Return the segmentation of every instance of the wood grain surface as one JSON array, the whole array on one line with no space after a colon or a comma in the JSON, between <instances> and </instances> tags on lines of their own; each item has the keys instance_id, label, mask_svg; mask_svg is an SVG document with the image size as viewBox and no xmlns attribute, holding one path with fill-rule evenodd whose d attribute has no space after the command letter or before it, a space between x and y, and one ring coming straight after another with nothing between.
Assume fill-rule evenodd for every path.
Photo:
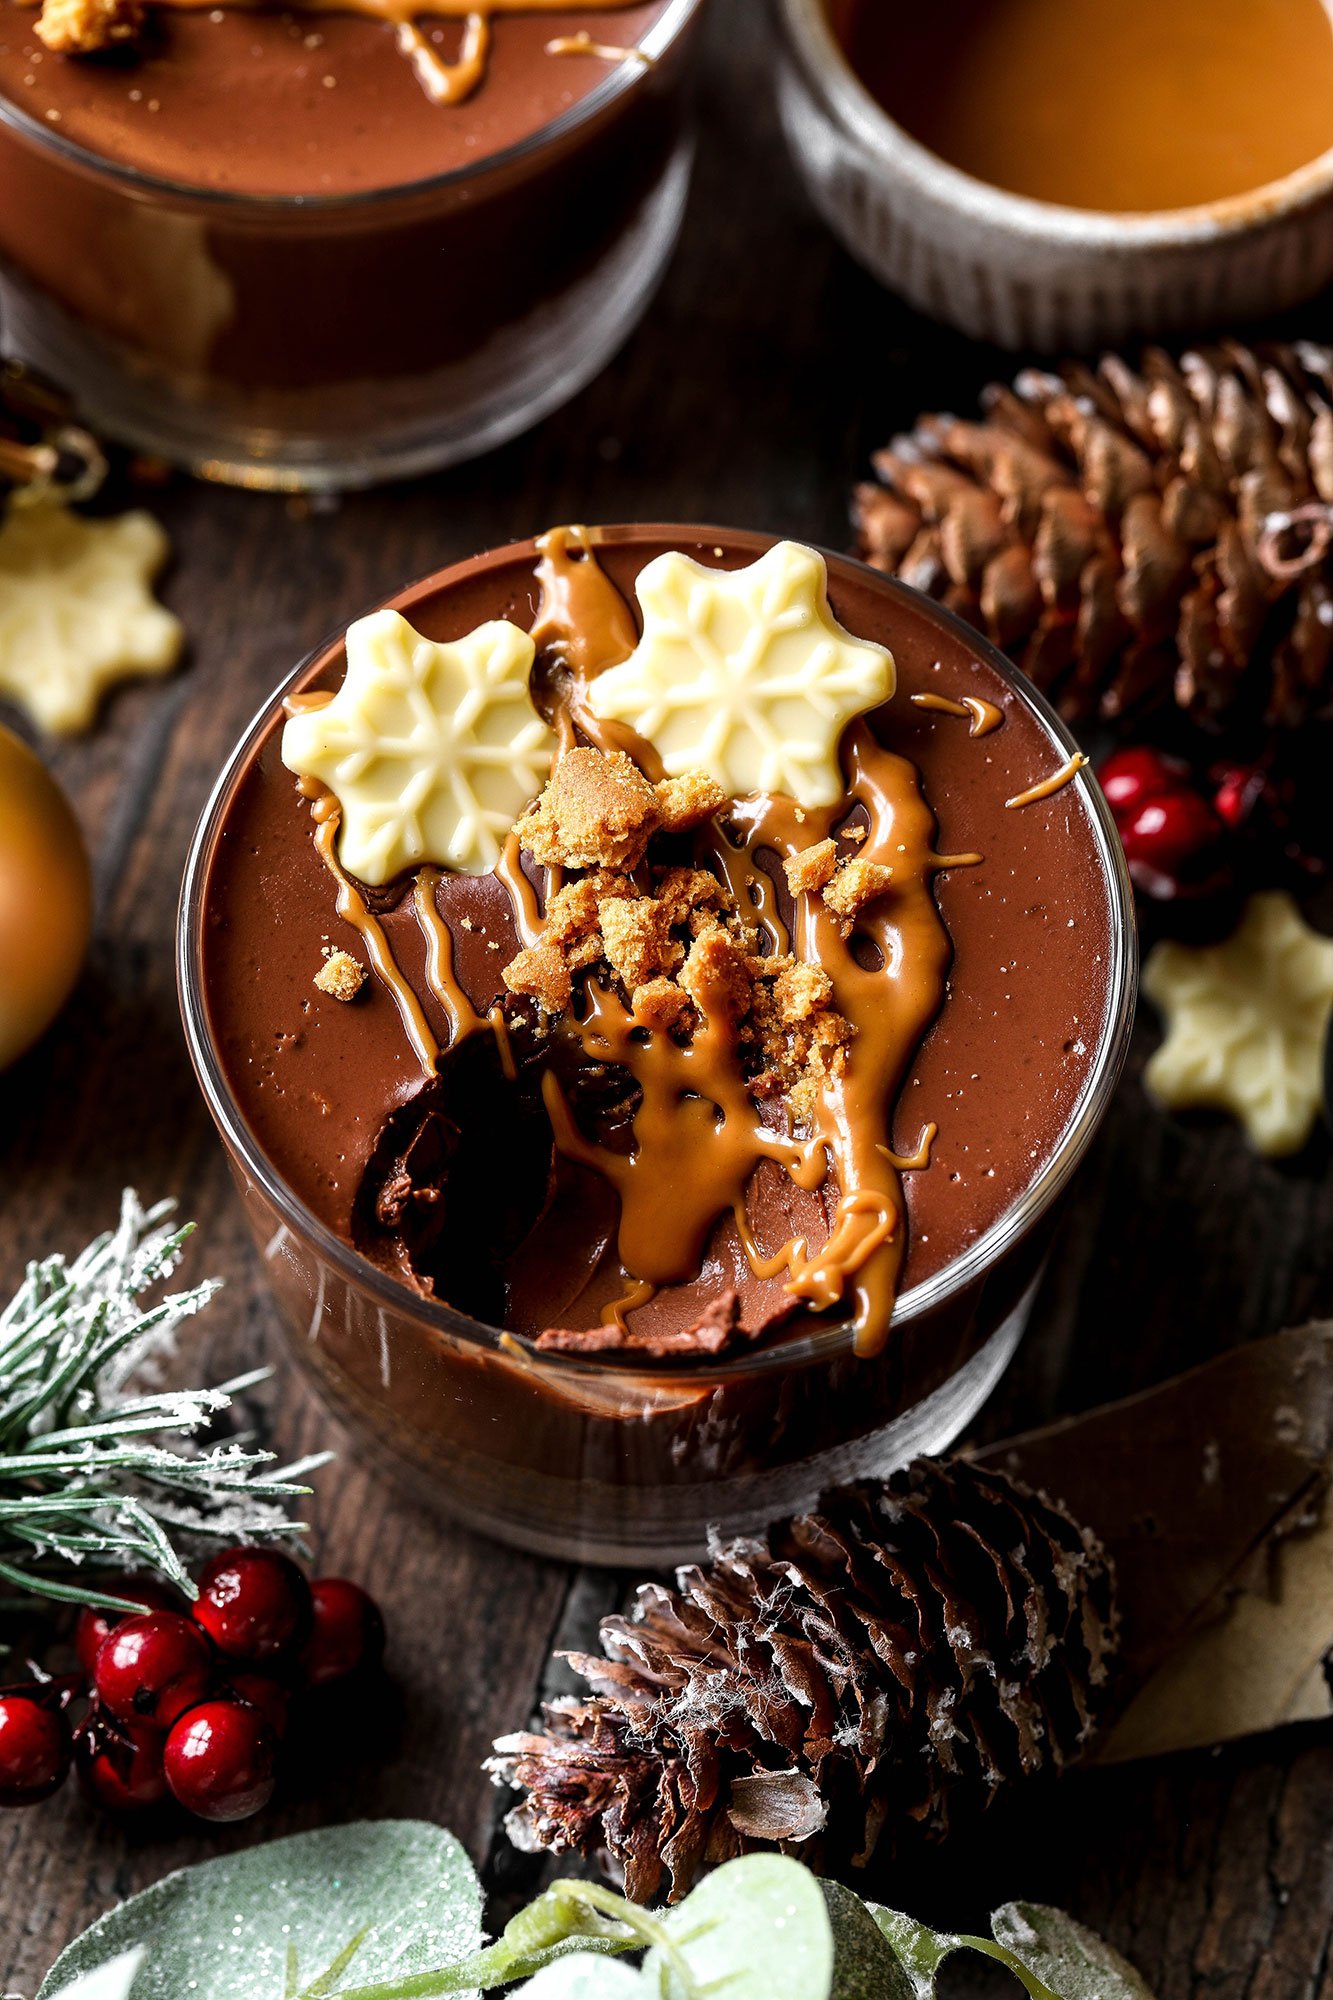
<instances>
[{"instance_id":1,"label":"wood grain surface","mask_svg":"<svg viewBox=\"0 0 1333 2000\"><path fill-rule=\"evenodd\" d=\"M751 0L713 0L705 56L700 167L682 246L642 329L586 394L525 439L447 476L322 507L176 483L154 498L178 549L166 593L191 632L190 659L175 680L119 692L91 737L53 752L96 855L99 926L88 973L58 1029L0 1085L0 1283L8 1288L31 1253L78 1246L113 1218L121 1185L175 1196L200 1225L187 1273L224 1275L227 1289L189 1336L185 1372L203 1382L267 1359L278 1366L261 1413L283 1455L333 1445L339 1458L319 1479L312 1539L319 1566L366 1579L385 1607L395 1692L329 1755L327 1780L242 1828L174 1837L101 1819L71 1787L42 1809L0 1816L0 1982L30 1996L59 1947L110 1904L182 1862L291 1829L362 1815L423 1815L454 1827L503 1896L531 1879L496 1831L502 1802L478 1771L491 1737L528 1718L554 1642L586 1641L624 1584L488 1545L422 1516L370 1472L291 1366L211 1126L192 1081L177 1019L172 944L178 883L192 827L225 753L273 684L325 633L420 571L561 520L712 519L846 545L845 493L873 447L923 407L970 408L978 385L1010 364L911 316L846 260L808 208L785 156L771 106L768 16ZM1321 1728L1138 1767L1088 1772L994 1813L980 1834L879 1885L887 1900L958 1927L1012 1893L1061 1902L1107 1934L1167 2000L1308 2000L1333 1993L1333 1739ZM1131 1073L1077 1188L1024 1350L982 1422L990 1436L1145 1385L1229 1345L1333 1309L1333 1190L1325 1141L1289 1168L1255 1162L1230 1125L1175 1123L1150 1109ZM961 1968L952 1991L994 1992L985 1972ZM1141 1023L1133 1071L1154 1042ZM1301 316L1300 331L1320 331L1322 308Z\"/></svg>"}]
</instances>

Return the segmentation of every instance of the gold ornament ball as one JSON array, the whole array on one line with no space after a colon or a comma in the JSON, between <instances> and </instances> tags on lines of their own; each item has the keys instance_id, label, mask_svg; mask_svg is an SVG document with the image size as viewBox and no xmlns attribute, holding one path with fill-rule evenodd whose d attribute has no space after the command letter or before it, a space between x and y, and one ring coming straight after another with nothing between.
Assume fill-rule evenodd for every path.
<instances>
[{"instance_id":1,"label":"gold ornament ball","mask_svg":"<svg viewBox=\"0 0 1333 2000\"><path fill-rule=\"evenodd\" d=\"M67 800L39 758L12 733L0 726L0 1071L36 1042L60 1011L78 976L88 944L92 912L90 870L82 836Z\"/></svg>"}]
</instances>

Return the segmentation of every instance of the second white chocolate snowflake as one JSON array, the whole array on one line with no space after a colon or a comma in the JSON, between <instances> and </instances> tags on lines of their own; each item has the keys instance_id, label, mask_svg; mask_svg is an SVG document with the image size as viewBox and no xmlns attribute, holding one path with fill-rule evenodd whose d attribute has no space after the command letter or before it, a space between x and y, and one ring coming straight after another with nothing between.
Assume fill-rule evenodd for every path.
<instances>
[{"instance_id":1,"label":"second white chocolate snowflake","mask_svg":"<svg viewBox=\"0 0 1333 2000\"><path fill-rule=\"evenodd\" d=\"M835 620L828 604L826 566L820 554L786 541L737 572L709 568L676 551L663 554L643 568L635 588L643 611L643 634L632 656L592 681L587 700L598 718L627 722L654 745L669 777L703 769L732 796L764 791L788 794L805 808L832 805L846 789L838 761L838 742L848 721L884 701L894 690L894 665L887 649L849 635Z\"/></svg>"},{"instance_id":2,"label":"second white chocolate snowflake","mask_svg":"<svg viewBox=\"0 0 1333 2000\"><path fill-rule=\"evenodd\" d=\"M1171 1109L1206 1107L1228 1111L1241 1120L1256 1151L1274 1156L1297 1152L1310 1136L1319 1106L1322 1045L1333 1004L1333 940L1312 931L1286 893L1267 893L1251 897L1236 933L1218 945L1198 949L1171 941L1156 945L1142 972L1144 990L1166 1019L1166 1038L1147 1064L1144 1081L1152 1095Z\"/></svg>"},{"instance_id":3,"label":"second white chocolate snowflake","mask_svg":"<svg viewBox=\"0 0 1333 2000\"><path fill-rule=\"evenodd\" d=\"M528 682L535 650L531 636L506 620L486 623L454 642L436 643L419 634L399 613L384 609L354 623L346 634L347 670L342 686L329 703L293 714L284 728L281 756L290 770L326 784L342 808L338 853L343 868L375 887L426 861L471 874L492 869L514 821L546 781L556 738L532 705Z\"/></svg>"}]
</instances>

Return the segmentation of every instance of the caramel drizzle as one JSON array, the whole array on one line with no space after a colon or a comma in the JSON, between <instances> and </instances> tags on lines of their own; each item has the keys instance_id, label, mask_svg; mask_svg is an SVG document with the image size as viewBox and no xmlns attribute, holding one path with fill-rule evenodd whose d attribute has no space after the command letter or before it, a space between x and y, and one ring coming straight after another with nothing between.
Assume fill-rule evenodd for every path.
<instances>
[{"instance_id":1,"label":"caramel drizzle","mask_svg":"<svg viewBox=\"0 0 1333 2000\"><path fill-rule=\"evenodd\" d=\"M1054 795L1070 782L1089 761L1083 752L1075 752L1059 770L1025 790L1004 801L1007 809L1020 809Z\"/></svg>"},{"instance_id":2,"label":"caramel drizzle","mask_svg":"<svg viewBox=\"0 0 1333 2000\"><path fill-rule=\"evenodd\" d=\"M908 698L911 704L923 709L970 719L969 736L975 738L983 737L998 728L1004 720L1003 709L979 696L965 696L958 700L931 692L914 693Z\"/></svg>"},{"instance_id":3,"label":"caramel drizzle","mask_svg":"<svg viewBox=\"0 0 1333 2000\"><path fill-rule=\"evenodd\" d=\"M845 1072L825 1087L812 1137L798 1140L765 1127L741 1073L737 1037L720 996L699 995L699 1025L688 1046L642 1025L612 992L590 983L583 1020L563 1020L559 1032L577 1036L588 1059L622 1066L640 1087L630 1154L597 1146L581 1132L558 1081L548 1069L541 1085L558 1150L608 1178L620 1198L618 1254L634 1289L606 1309L616 1323L646 1299L641 1288L682 1281L697 1272L716 1219L731 1210L750 1267L770 1278L785 1269L790 1294L818 1311L850 1298L858 1353L874 1353L885 1341L906 1247L899 1162L888 1141L892 1108L912 1053L941 1002L951 949L929 887L935 870L979 862L977 855L939 856L933 852L934 824L913 766L883 749L862 721L843 737L849 796L828 809L802 809L792 800L764 794L735 804L727 830L715 823L700 840L706 855L732 892L743 920L762 924L771 947L829 971L836 1005L856 1030ZM580 733L601 749L626 749L653 779L662 774L655 752L631 730L602 722L583 699L595 676L633 651L638 635L627 605L597 561L588 529L553 530L539 542L541 599L533 638L559 664L559 680L548 692L554 715L567 709L564 748ZM791 940L779 913L775 883L757 859L763 849L782 859L836 832L859 804L869 824L858 854L895 869L891 893L863 912L850 938L819 896L800 898ZM745 1213L745 1192L758 1163L771 1158L808 1191L821 1186L831 1167L842 1191L828 1239L817 1251L798 1238L767 1255L755 1240ZM541 922L513 840L501 866L525 943L535 942ZM876 965L863 967L852 947L867 939Z\"/></svg>"},{"instance_id":4,"label":"caramel drizzle","mask_svg":"<svg viewBox=\"0 0 1333 2000\"><path fill-rule=\"evenodd\" d=\"M313 13L348 13L394 26L399 50L411 64L416 79L428 97L439 106L457 106L472 96L485 79L492 46L492 22L498 16L568 11L571 0L293 0L298 10ZM463 21L462 41L456 59L448 62L417 25L421 18ZM572 0L579 10L606 12L624 9L632 0ZM611 59L611 47L589 40L586 48L566 51L548 43L547 53L592 53ZM196 11L216 5L216 0L159 0L161 4L183 11ZM262 10L274 4L274 0L227 0L227 4ZM652 60L638 50L615 51L615 57L636 56L646 64Z\"/></svg>"},{"instance_id":5,"label":"caramel drizzle","mask_svg":"<svg viewBox=\"0 0 1333 2000\"><path fill-rule=\"evenodd\" d=\"M375 972L393 998L411 1044L426 1075L435 1076L440 1050L415 991L400 972L382 927L353 882L343 870L336 855L336 839L342 815L334 794L322 790L312 801L316 847L337 884L336 908L338 916L359 932Z\"/></svg>"},{"instance_id":6,"label":"caramel drizzle","mask_svg":"<svg viewBox=\"0 0 1333 2000\"><path fill-rule=\"evenodd\" d=\"M633 60L647 68L653 67L656 60L640 47L614 44L595 40L588 31L582 30L573 34L554 38L545 44L545 53L555 57L578 56L591 57L611 63Z\"/></svg>"},{"instance_id":7,"label":"caramel drizzle","mask_svg":"<svg viewBox=\"0 0 1333 2000\"><path fill-rule=\"evenodd\" d=\"M413 900L419 925L427 942L426 976L428 984L447 1015L450 1026L449 1047L453 1047L482 1026L483 1021L456 979L453 966L453 937L438 908L437 891L442 872L436 866L422 866L418 872L413 890Z\"/></svg>"}]
</instances>

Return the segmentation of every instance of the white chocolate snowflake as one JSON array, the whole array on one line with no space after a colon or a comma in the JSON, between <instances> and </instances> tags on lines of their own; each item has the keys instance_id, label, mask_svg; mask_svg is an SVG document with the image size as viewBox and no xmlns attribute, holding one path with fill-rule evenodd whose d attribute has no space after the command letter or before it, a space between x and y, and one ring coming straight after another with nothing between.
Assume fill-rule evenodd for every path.
<instances>
[{"instance_id":1,"label":"white chocolate snowflake","mask_svg":"<svg viewBox=\"0 0 1333 2000\"><path fill-rule=\"evenodd\" d=\"M110 519L87 519L52 501L9 508L0 527L0 693L22 705L41 728L53 732L74 732L91 726L102 693L122 679L166 673L178 660L184 638L179 620L154 600L150 586L169 554L168 536L149 514L135 510Z\"/></svg>"},{"instance_id":2,"label":"white chocolate snowflake","mask_svg":"<svg viewBox=\"0 0 1333 2000\"><path fill-rule=\"evenodd\" d=\"M819 554L798 544L782 541L750 566L731 572L706 567L678 552L666 552L643 568L635 588L643 611L643 634L633 655L592 682L587 699L598 718L628 722L654 745L669 777L703 769L733 797L759 791L785 793L810 808L834 804L845 790L836 752L847 721L887 699L894 689L893 657L882 646L852 638L835 620L828 605L826 564Z\"/></svg>"},{"instance_id":3,"label":"white chocolate snowflake","mask_svg":"<svg viewBox=\"0 0 1333 2000\"><path fill-rule=\"evenodd\" d=\"M1323 1041L1333 1004L1333 941L1310 929L1285 893L1265 893L1250 898L1237 931L1223 943L1202 949L1166 941L1155 946L1143 969L1142 987L1166 1019L1166 1037L1145 1068L1145 1083L1156 1100L1172 1109L1204 1107L1229 1111L1242 1122L1256 1151L1274 1156L1296 1152L1309 1138L1319 1107Z\"/></svg>"},{"instance_id":4,"label":"white chocolate snowflake","mask_svg":"<svg viewBox=\"0 0 1333 2000\"><path fill-rule=\"evenodd\" d=\"M437 643L422 636L397 612L384 609L352 624L346 635L347 668L342 687L328 704L293 715L283 730L282 761L298 775L319 780L335 794L342 810L338 855L346 870L375 887L417 864L429 862L465 873L483 874L497 863L504 838L523 809L544 786L555 744L555 736L533 707L528 683L535 651L531 636L507 620L486 623L454 642Z\"/></svg>"}]
</instances>

